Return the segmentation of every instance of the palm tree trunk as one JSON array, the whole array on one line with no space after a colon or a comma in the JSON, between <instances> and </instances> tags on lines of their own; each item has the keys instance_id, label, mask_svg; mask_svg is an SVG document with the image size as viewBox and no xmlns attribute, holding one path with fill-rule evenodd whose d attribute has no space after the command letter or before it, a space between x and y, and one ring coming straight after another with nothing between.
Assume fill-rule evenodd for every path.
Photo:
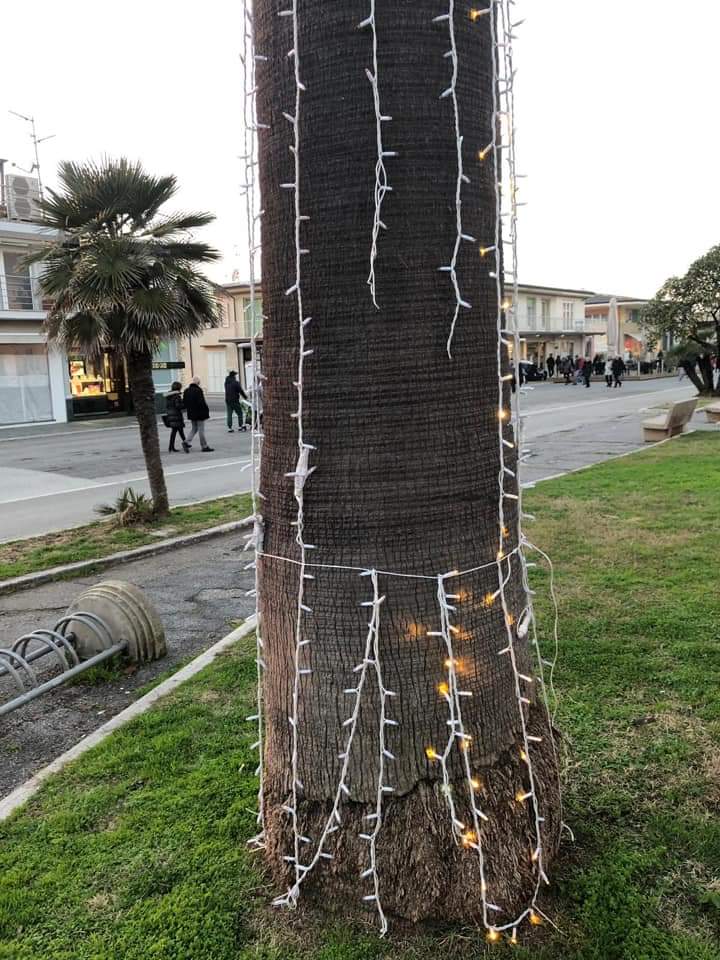
<instances>
[{"instance_id":1,"label":"palm tree trunk","mask_svg":"<svg viewBox=\"0 0 720 960\"><path fill-rule=\"evenodd\" d=\"M380 896L387 912L414 919L478 918L481 904L479 859L454 842L440 764L427 760L426 747L441 752L448 740L448 705L437 685L447 678L436 577L448 571L487 567L453 580L458 668L464 690L463 719L471 736L469 759L487 820L482 829L488 896L503 909L492 920L506 923L531 894L537 878L535 825L529 803L514 798L528 789L528 768L520 752L522 708L533 737L533 757L546 868L557 847L560 825L555 748L546 713L538 702L519 709L511 664L497 653L508 641L501 604L484 599L498 590L499 469L496 285L475 244L463 243L457 265L463 290L474 309L461 313L451 361L445 348L455 303L449 277L438 268L450 262L455 238L456 143L451 99L439 97L450 82L447 23L432 23L439 6L430 0L378 5L379 71L386 149L399 152L386 162L393 191L385 197L376 273L379 310L373 308L367 283L374 206L376 135L372 93L365 71L373 63L369 33L356 27L367 15L367 1L318 5L300 0L298 53L303 83L300 124L302 239L302 293L308 354L303 375L303 429L315 470L304 487L304 542L314 545L309 561L338 567L306 568L300 628L302 666L297 717L297 819L310 859L339 787L350 712L368 630L370 580L351 567L415 575L428 579L380 575L379 646L384 686L398 694L388 701L389 716L399 725L388 727L385 814L376 845ZM260 559L260 612L265 647L266 759L264 771L267 849L279 885L293 881L293 833L287 807L293 794L293 731L296 637L301 567L277 557L300 561L292 473L298 458L298 378L298 297L284 293L295 284L294 191L279 187L295 178L291 125L282 114L295 112L291 17L278 17L278 2L255 0L257 52L269 59L258 66L258 116L271 130L260 134L260 174L263 197L264 405L263 495L264 557ZM306 877L302 889L328 906L348 907L373 891L359 875L368 867L367 819L375 811L380 747L380 695L371 684L364 693L346 781L351 794L342 807L342 826L324 848L334 856ZM458 95L464 138L464 165L472 183L463 192L464 231L487 247L495 241L495 179L492 157L481 162L476 154L492 140L492 55L487 18L472 20L464 2L455 16L459 62ZM459 819L471 823L461 751L453 750L447 765ZM518 556L502 564L509 609L519 619L525 605ZM515 638L519 664L525 675L533 670L527 638ZM505 523L516 531L513 501L507 502ZM514 531L505 542L508 553L518 544Z\"/></svg>"},{"instance_id":2,"label":"palm tree trunk","mask_svg":"<svg viewBox=\"0 0 720 960\"><path fill-rule=\"evenodd\" d=\"M155 404L155 387L152 375L152 354L148 351L129 353L127 360L128 379L140 432L141 444L145 461L156 516L166 516L169 512L169 504L160 451Z\"/></svg>"}]
</instances>

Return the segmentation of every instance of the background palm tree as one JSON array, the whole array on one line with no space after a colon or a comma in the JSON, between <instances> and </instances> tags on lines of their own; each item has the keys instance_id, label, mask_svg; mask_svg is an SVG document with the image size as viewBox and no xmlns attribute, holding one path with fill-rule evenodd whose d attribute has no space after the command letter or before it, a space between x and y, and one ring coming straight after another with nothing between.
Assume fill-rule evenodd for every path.
<instances>
[{"instance_id":1,"label":"background palm tree","mask_svg":"<svg viewBox=\"0 0 720 960\"><path fill-rule=\"evenodd\" d=\"M29 259L43 263L41 287L53 303L46 322L48 339L71 351L80 351L98 361L108 348L125 361L156 515L166 515L169 505L159 447L152 360L162 341L195 335L207 326L217 324L217 310L211 287L195 265L218 259L218 253L206 244L193 241L188 232L210 223L215 218L209 213L185 213L162 217L159 210L178 191L175 176L154 177L145 172L141 164L122 159L78 164L66 162L59 165L60 190L48 190L43 206L46 223L61 232L57 240Z\"/></svg>"},{"instance_id":2,"label":"background palm tree","mask_svg":"<svg viewBox=\"0 0 720 960\"><path fill-rule=\"evenodd\" d=\"M507 621L499 603L490 601L498 587L499 491L497 288L477 246L494 243L496 179L492 155L483 149L493 140L493 54L487 17L476 17L477 2L455 3L455 28L460 67L456 91L462 120L464 167L470 179L462 200L463 228L479 242L462 244L457 271L472 309L461 312L450 358L445 347L456 300L442 264L448 264L456 237L457 158L451 98L440 96L450 81L447 23L434 22L445 8L435 0L376 4L376 16L384 125L389 181L375 271L379 310L373 304L367 284L378 140L367 68L372 62L371 39L356 26L368 15L366 0L332 4L300 2L297 54L304 85L299 116L300 178L302 305L307 356L303 366L302 421L312 473L304 487L303 542L313 544L312 569L303 589L301 676L296 686L296 628L301 567L276 558L300 559L293 474L298 460L298 307L296 295L295 202L293 137L296 92L292 17L279 15L276 0L256 0L254 20L258 55L259 170L262 193L264 337L263 556L259 561L266 728L264 778L267 851L279 885L294 882L293 815L303 837L298 854L306 865L331 814L345 757L349 708L368 629L368 579L347 568L362 567L428 577L487 564L487 568L453 582L463 687L472 694L463 707L470 759L488 820L481 827L487 866L483 880L476 857L453 839L445 793L453 791L461 821L471 824L461 751L451 753L449 788L432 753L448 742L448 709L443 695L446 651L439 630L437 582L379 575L381 606L379 647L385 686L393 691L386 782L391 788L376 849L381 900L387 912L415 920L477 919L483 882L499 911L491 922L506 923L528 904L540 880L528 773L512 667L498 652L507 644ZM380 697L372 688L363 694L358 734L351 749L341 827L325 847L329 854L303 883L303 891L343 910L371 894L367 835L378 791ZM558 771L552 733L534 684L522 709L532 733L536 796L542 813L543 867L555 856L560 830ZM519 623L526 602L517 547L516 513L510 500L505 510L508 608ZM523 673L533 673L529 636L517 630L515 645ZM300 691L296 725L292 721L296 688ZM514 450L504 462L514 468Z\"/></svg>"}]
</instances>

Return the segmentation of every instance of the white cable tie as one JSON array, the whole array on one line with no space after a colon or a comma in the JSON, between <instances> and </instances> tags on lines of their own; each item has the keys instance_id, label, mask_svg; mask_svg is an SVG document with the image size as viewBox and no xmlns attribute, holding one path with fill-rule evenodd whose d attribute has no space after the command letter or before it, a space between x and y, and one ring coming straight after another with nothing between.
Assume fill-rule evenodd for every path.
<instances>
[{"instance_id":1,"label":"white cable tie","mask_svg":"<svg viewBox=\"0 0 720 960\"><path fill-rule=\"evenodd\" d=\"M371 867L361 873L361 879L364 879L374 874L375 872L374 868L372 867Z\"/></svg>"},{"instance_id":2,"label":"white cable tie","mask_svg":"<svg viewBox=\"0 0 720 960\"><path fill-rule=\"evenodd\" d=\"M391 760L395 760L397 759L395 755L387 749L383 749L383 752L384 756Z\"/></svg>"},{"instance_id":3,"label":"white cable tie","mask_svg":"<svg viewBox=\"0 0 720 960\"><path fill-rule=\"evenodd\" d=\"M285 291L285 296L289 296L293 294L298 290L298 285L296 284L298 283L294 284L289 288Z\"/></svg>"},{"instance_id":4,"label":"white cable tie","mask_svg":"<svg viewBox=\"0 0 720 960\"><path fill-rule=\"evenodd\" d=\"M358 838L368 841L372 841L373 837L369 834L364 833L360 833Z\"/></svg>"},{"instance_id":5,"label":"white cable tie","mask_svg":"<svg viewBox=\"0 0 720 960\"><path fill-rule=\"evenodd\" d=\"M255 714L248 716L245 718L247 722L253 721L257 721L259 718L259 714Z\"/></svg>"},{"instance_id":6,"label":"white cable tie","mask_svg":"<svg viewBox=\"0 0 720 960\"><path fill-rule=\"evenodd\" d=\"M289 10L282 10L278 12L278 16L282 17L293 16L295 12L291 9Z\"/></svg>"},{"instance_id":7,"label":"white cable tie","mask_svg":"<svg viewBox=\"0 0 720 960\"><path fill-rule=\"evenodd\" d=\"M371 821L379 819L379 815L376 813L372 813L364 816L363 819L366 820Z\"/></svg>"},{"instance_id":8,"label":"white cable tie","mask_svg":"<svg viewBox=\"0 0 720 960\"><path fill-rule=\"evenodd\" d=\"M250 749L253 750L258 750L261 745L261 741L257 741L251 745Z\"/></svg>"},{"instance_id":9,"label":"white cable tie","mask_svg":"<svg viewBox=\"0 0 720 960\"><path fill-rule=\"evenodd\" d=\"M452 86L448 88L441 94L439 99L443 99L448 97L452 95L454 92L454 86Z\"/></svg>"},{"instance_id":10,"label":"white cable tie","mask_svg":"<svg viewBox=\"0 0 720 960\"><path fill-rule=\"evenodd\" d=\"M313 673L312 669L308 668L303 668L298 671L300 675L309 675Z\"/></svg>"},{"instance_id":11,"label":"white cable tie","mask_svg":"<svg viewBox=\"0 0 720 960\"><path fill-rule=\"evenodd\" d=\"M399 725L398 721L386 718L384 721L385 724L389 726L399 726Z\"/></svg>"},{"instance_id":12,"label":"white cable tie","mask_svg":"<svg viewBox=\"0 0 720 960\"><path fill-rule=\"evenodd\" d=\"M310 613L314 612L312 608L305 604L301 604L299 608L305 612Z\"/></svg>"},{"instance_id":13,"label":"white cable tie","mask_svg":"<svg viewBox=\"0 0 720 960\"><path fill-rule=\"evenodd\" d=\"M354 721L354 717L351 716L344 721L343 720L342 726L345 727L350 726Z\"/></svg>"},{"instance_id":14,"label":"white cable tie","mask_svg":"<svg viewBox=\"0 0 720 960\"><path fill-rule=\"evenodd\" d=\"M344 694L353 695L358 693L359 692L359 688L355 687L351 688L347 688L343 690Z\"/></svg>"},{"instance_id":15,"label":"white cable tie","mask_svg":"<svg viewBox=\"0 0 720 960\"><path fill-rule=\"evenodd\" d=\"M334 856L331 854L327 852L321 852L320 854L321 858L329 860L333 860Z\"/></svg>"},{"instance_id":16,"label":"white cable tie","mask_svg":"<svg viewBox=\"0 0 720 960\"><path fill-rule=\"evenodd\" d=\"M386 793L393 793L395 792L394 788L386 785L381 787L381 792Z\"/></svg>"},{"instance_id":17,"label":"white cable tie","mask_svg":"<svg viewBox=\"0 0 720 960\"><path fill-rule=\"evenodd\" d=\"M290 183L281 183L280 185L281 189L291 190L295 190L296 189L296 185L295 181Z\"/></svg>"},{"instance_id":18,"label":"white cable tie","mask_svg":"<svg viewBox=\"0 0 720 960\"><path fill-rule=\"evenodd\" d=\"M288 720L292 727L295 728L296 728L296 722L293 717L288 717Z\"/></svg>"},{"instance_id":19,"label":"white cable tie","mask_svg":"<svg viewBox=\"0 0 720 960\"><path fill-rule=\"evenodd\" d=\"M508 646L499 651L498 651L497 655L500 656L510 653L511 649L509 646Z\"/></svg>"},{"instance_id":20,"label":"white cable tie","mask_svg":"<svg viewBox=\"0 0 720 960\"><path fill-rule=\"evenodd\" d=\"M433 18L432 22L435 23L441 22L450 19L450 15L451 14L447 13L446 14L442 14Z\"/></svg>"},{"instance_id":21,"label":"white cable tie","mask_svg":"<svg viewBox=\"0 0 720 960\"><path fill-rule=\"evenodd\" d=\"M363 896L362 900L368 902L375 901L377 898L375 894L371 894L369 895Z\"/></svg>"},{"instance_id":22,"label":"white cable tie","mask_svg":"<svg viewBox=\"0 0 720 960\"><path fill-rule=\"evenodd\" d=\"M362 29L367 27L373 24L374 20L373 14L360 23L358 24L357 28Z\"/></svg>"},{"instance_id":23,"label":"white cable tie","mask_svg":"<svg viewBox=\"0 0 720 960\"><path fill-rule=\"evenodd\" d=\"M282 808L284 811L291 815L294 815L295 811L293 807L291 807L288 805L283 805Z\"/></svg>"}]
</instances>

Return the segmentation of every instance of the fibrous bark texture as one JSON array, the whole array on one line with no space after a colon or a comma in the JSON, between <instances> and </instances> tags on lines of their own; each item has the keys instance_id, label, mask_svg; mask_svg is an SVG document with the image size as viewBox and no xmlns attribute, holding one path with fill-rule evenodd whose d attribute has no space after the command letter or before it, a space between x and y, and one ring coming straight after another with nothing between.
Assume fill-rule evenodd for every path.
<instances>
[{"instance_id":1,"label":"fibrous bark texture","mask_svg":"<svg viewBox=\"0 0 720 960\"><path fill-rule=\"evenodd\" d=\"M473 307L460 313L450 358L445 348L456 301L447 271L456 238L456 145L452 99L439 96L450 84L447 23L432 23L447 8L429 0L377 4L378 70L385 148L398 154L385 161L392 190L384 199L376 269L378 310L368 288L377 149L372 91L365 70L373 63L370 36L357 25L368 16L368 0L321 3L298 0L298 54L303 85L300 111L302 243L302 290L309 354L303 369L303 426L315 470L304 487L305 542L313 544L312 564L376 569L383 602L378 617L384 685L395 693L387 712L399 725L388 727L387 794L377 852L380 892L386 912L413 919L473 918L479 914L479 858L454 840L439 765L426 757L427 747L442 751L448 739L448 704L437 688L447 677L435 577L452 570L483 569L448 582L453 600L458 682L473 695L462 700L470 760L487 820L482 829L488 897L500 907L497 923L508 922L532 894L537 876L531 857L537 843L530 803L514 799L528 788L528 768L520 754L520 711L509 657L497 654L508 642L502 605L485 599L498 591L499 483L497 292L491 262L478 252L495 241L496 173L492 155L477 156L493 139L493 58L489 17L473 19L470 3L456 2L457 88L466 175L462 196L463 230L478 241L462 243L457 267L463 295ZM285 293L295 282L295 191L280 188L295 179L291 124L282 115L295 109L292 18L279 15L287 0L255 0L258 88L259 145L263 216L264 442L261 482L264 540L260 566L260 609L265 649L265 797L268 853L280 885L292 880L285 856L293 854L287 803L292 789L292 711L299 567L266 555L298 560L292 473L297 461L298 315L296 297ZM370 582L356 571L317 566L304 587L303 661L313 672L302 677L297 722L298 820L311 850L329 814L340 776L350 698L368 630ZM365 691L351 755L341 826L325 848L332 854L302 884L308 894L345 907L366 895L367 842L358 838L376 804L380 697L371 683ZM557 765L545 710L530 690L526 710L530 732L543 739L533 749L546 866L559 835ZM520 576L514 500L505 503L507 605L516 618L527 607ZM458 817L470 823L462 754L455 748L448 762ZM519 670L534 673L528 638L516 638ZM515 469L514 451L507 450L506 466Z\"/></svg>"},{"instance_id":2,"label":"fibrous bark texture","mask_svg":"<svg viewBox=\"0 0 720 960\"><path fill-rule=\"evenodd\" d=\"M167 515L169 511L168 497L160 453L156 411L155 406L155 386L152 376L152 355L147 351L130 353L127 360L128 379L140 433L141 445L148 474L148 479L156 515L161 516Z\"/></svg>"}]
</instances>

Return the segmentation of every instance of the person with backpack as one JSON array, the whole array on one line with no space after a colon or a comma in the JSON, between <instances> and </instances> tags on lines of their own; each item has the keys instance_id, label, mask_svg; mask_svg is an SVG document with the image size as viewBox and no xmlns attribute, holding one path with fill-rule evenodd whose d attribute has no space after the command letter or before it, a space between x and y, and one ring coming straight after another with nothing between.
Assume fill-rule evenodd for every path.
<instances>
[{"instance_id":1,"label":"person with backpack","mask_svg":"<svg viewBox=\"0 0 720 960\"><path fill-rule=\"evenodd\" d=\"M604 361L604 373L606 384L608 388L612 388L613 377L612 370L612 362L609 357Z\"/></svg>"},{"instance_id":2,"label":"person with backpack","mask_svg":"<svg viewBox=\"0 0 720 960\"><path fill-rule=\"evenodd\" d=\"M188 418L193 426L188 438L188 443L191 444L196 434L198 433L202 452L213 452L213 448L208 445L205 433L205 423L210 417L209 408L205 399L204 393L200 385L200 378L195 376L183 394L183 402Z\"/></svg>"},{"instance_id":3,"label":"person with backpack","mask_svg":"<svg viewBox=\"0 0 720 960\"><path fill-rule=\"evenodd\" d=\"M173 382L170 391L165 398L166 412L162 419L166 427L171 429L168 452L178 452L175 446L176 436L180 436L184 452L189 454L190 446L185 437L184 431L185 421L183 415L183 400L181 392L183 386L178 382Z\"/></svg>"},{"instance_id":4,"label":"person with backpack","mask_svg":"<svg viewBox=\"0 0 720 960\"><path fill-rule=\"evenodd\" d=\"M237 379L237 371L231 370L226 377L224 385L225 389L226 417L228 432L234 432L233 425L233 414L236 414L238 419L238 429L244 432L247 428L245 420L245 409L240 399L245 401L246 406L249 400Z\"/></svg>"}]
</instances>

